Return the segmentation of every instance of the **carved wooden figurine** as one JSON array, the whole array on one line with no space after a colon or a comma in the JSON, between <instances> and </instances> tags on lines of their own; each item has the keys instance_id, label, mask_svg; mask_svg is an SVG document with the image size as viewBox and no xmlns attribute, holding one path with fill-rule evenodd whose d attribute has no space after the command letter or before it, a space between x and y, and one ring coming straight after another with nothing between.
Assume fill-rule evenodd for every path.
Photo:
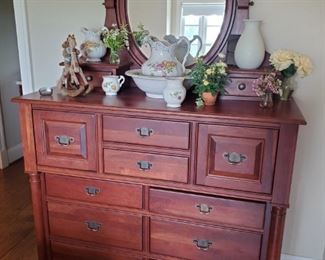
<instances>
[{"instance_id":1,"label":"carved wooden figurine","mask_svg":"<svg viewBox=\"0 0 325 260\"><path fill-rule=\"evenodd\" d=\"M93 89L93 85L89 84L83 72L81 67L79 66L79 62L82 63L81 58L79 61L78 56L80 52L76 47L76 41L74 35L69 35L66 40L62 45L63 51L64 62L60 63L60 65L64 66L63 72L57 84L57 86L60 90L63 95L74 97L81 95L88 95Z\"/></svg>"}]
</instances>

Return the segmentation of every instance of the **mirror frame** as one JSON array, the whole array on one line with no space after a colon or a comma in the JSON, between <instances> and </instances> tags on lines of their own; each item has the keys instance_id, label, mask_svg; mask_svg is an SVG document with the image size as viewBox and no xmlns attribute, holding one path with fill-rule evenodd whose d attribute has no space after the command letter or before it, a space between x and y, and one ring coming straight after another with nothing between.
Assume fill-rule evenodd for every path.
<instances>
[{"instance_id":1,"label":"mirror frame","mask_svg":"<svg viewBox=\"0 0 325 260\"><path fill-rule=\"evenodd\" d=\"M204 57L204 62L209 64L215 61L219 53L222 52L226 54L228 53L227 44L230 36L235 35L239 36L242 32L244 27L243 19L247 19L248 17L250 1L248 0L225 0L226 2L224 21L219 35L214 44L209 51ZM129 31L131 31L131 28L129 24L129 20L127 4L127 0L105 0L106 15L105 22L105 27L111 28L115 24L119 25L123 24L127 24ZM130 46L127 52L128 60L133 63L132 67L140 67L148 59L142 52L136 43L134 37L130 37L129 40Z\"/></svg>"}]
</instances>

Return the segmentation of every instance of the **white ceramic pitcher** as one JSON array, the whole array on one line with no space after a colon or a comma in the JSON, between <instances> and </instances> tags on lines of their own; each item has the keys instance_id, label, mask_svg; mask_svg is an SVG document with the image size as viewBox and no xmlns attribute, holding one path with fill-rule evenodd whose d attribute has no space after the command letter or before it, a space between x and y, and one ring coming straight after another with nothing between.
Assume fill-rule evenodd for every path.
<instances>
[{"instance_id":1,"label":"white ceramic pitcher","mask_svg":"<svg viewBox=\"0 0 325 260\"><path fill-rule=\"evenodd\" d=\"M150 46L151 50L151 54L149 59L143 64L141 68L143 74L148 76L169 77L183 76L186 70L185 68L185 64L190 51L190 44L189 40L185 37L181 37L176 43L172 44L165 41L160 41L156 38L151 36L146 36L143 42ZM187 51L182 62L178 61L175 54L175 50L180 43L185 42L187 46Z\"/></svg>"},{"instance_id":2,"label":"white ceramic pitcher","mask_svg":"<svg viewBox=\"0 0 325 260\"><path fill-rule=\"evenodd\" d=\"M102 57L106 54L107 49L104 45L100 38L101 31L99 30L89 30L86 28L82 28L81 32L82 31L85 37L85 41L81 44L81 50L83 54L87 59L87 61L92 62L100 62Z\"/></svg>"},{"instance_id":3,"label":"white ceramic pitcher","mask_svg":"<svg viewBox=\"0 0 325 260\"><path fill-rule=\"evenodd\" d=\"M102 88L105 92L106 95L113 96L117 95L117 93L125 82L125 78L124 76L110 75L108 76L103 76L103 79Z\"/></svg>"}]
</instances>

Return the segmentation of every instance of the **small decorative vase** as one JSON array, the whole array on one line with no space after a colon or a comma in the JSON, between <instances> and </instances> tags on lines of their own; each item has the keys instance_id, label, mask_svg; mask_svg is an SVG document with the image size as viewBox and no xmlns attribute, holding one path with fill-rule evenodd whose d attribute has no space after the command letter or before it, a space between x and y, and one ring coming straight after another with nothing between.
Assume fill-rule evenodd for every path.
<instances>
[{"instance_id":1,"label":"small decorative vase","mask_svg":"<svg viewBox=\"0 0 325 260\"><path fill-rule=\"evenodd\" d=\"M186 90L184 86L183 85L184 78L182 77L178 77L176 78L167 78L166 81L166 86L163 92L163 96L166 103L167 103L167 107L177 108L180 107L186 96Z\"/></svg>"},{"instance_id":2,"label":"small decorative vase","mask_svg":"<svg viewBox=\"0 0 325 260\"><path fill-rule=\"evenodd\" d=\"M262 99L259 105L262 108L269 108L273 107L273 94L272 92L269 92L265 93L262 97Z\"/></svg>"},{"instance_id":3,"label":"small decorative vase","mask_svg":"<svg viewBox=\"0 0 325 260\"><path fill-rule=\"evenodd\" d=\"M247 19L249 20L244 20L245 24L245 28L239 40L235 49L235 61L238 67L242 69L257 69L262 63L264 59L265 55L265 48L264 41L262 35L260 31L260 26L261 20L251 20Z\"/></svg>"},{"instance_id":4,"label":"small decorative vase","mask_svg":"<svg viewBox=\"0 0 325 260\"><path fill-rule=\"evenodd\" d=\"M215 105L218 95L218 92L216 95L212 95L212 93L210 92L204 92L203 94L202 92L201 98L202 96L202 100L203 100L205 105L210 106Z\"/></svg>"},{"instance_id":5,"label":"small decorative vase","mask_svg":"<svg viewBox=\"0 0 325 260\"><path fill-rule=\"evenodd\" d=\"M120 59L119 52L115 50L111 49L110 50L109 59L109 63L112 64L116 65L120 64Z\"/></svg>"},{"instance_id":6,"label":"small decorative vase","mask_svg":"<svg viewBox=\"0 0 325 260\"><path fill-rule=\"evenodd\" d=\"M295 80L295 78L294 77L290 77L288 78L284 78L280 89L280 100L282 101L286 101L290 100L291 97L294 90Z\"/></svg>"},{"instance_id":7,"label":"small decorative vase","mask_svg":"<svg viewBox=\"0 0 325 260\"><path fill-rule=\"evenodd\" d=\"M85 41L81 44L81 50L83 54L87 59L88 62L100 62L102 57L105 55L107 50L100 38L100 30L89 30L86 28L82 28L82 31L85 37Z\"/></svg>"}]
</instances>

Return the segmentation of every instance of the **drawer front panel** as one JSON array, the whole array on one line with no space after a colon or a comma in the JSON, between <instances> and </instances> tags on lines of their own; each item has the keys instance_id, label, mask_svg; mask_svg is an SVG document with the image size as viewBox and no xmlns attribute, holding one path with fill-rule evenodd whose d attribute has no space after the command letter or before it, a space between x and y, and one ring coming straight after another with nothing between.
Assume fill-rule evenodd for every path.
<instances>
[{"instance_id":1,"label":"drawer front panel","mask_svg":"<svg viewBox=\"0 0 325 260\"><path fill-rule=\"evenodd\" d=\"M88 202L104 204L116 206L135 208L142 209L142 186L140 185L119 183L107 181L101 181L89 179L85 179L73 177L69 177L47 174L46 177L46 185L47 195L60 198Z\"/></svg>"},{"instance_id":2,"label":"drawer front panel","mask_svg":"<svg viewBox=\"0 0 325 260\"><path fill-rule=\"evenodd\" d=\"M187 183L188 177L188 158L153 154L136 152L118 151L119 150L104 149L104 172L108 174L116 174L120 175L144 178L153 179L173 181L178 182Z\"/></svg>"},{"instance_id":3,"label":"drawer front panel","mask_svg":"<svg viewBox=\"0 0 325 260\"><path fill-rule=\"evenodd\" d=\"M193 260L201 259L208 260L224 259L239 260L257 260L260 258L261 236L262 235L218 228L204 227L189 224L151 219L150 224L150 248L151 252L165 255Z\"/></svg>"},{"instance_id":4,"label":"drawer front panel","mask_svg":"<svg viewBox=\"0 0 325 260\"><path fill-rule=\"evenodd\" d=\"M189 148L189 134L190 128L188 123L173 122L144 119L126 118L118 117L104 116L103 121L103 135L104 141L119 142L142 145L146 145L172 148L187 149Z\"/></svg>"},{"instance_id":5,"label":"drawer front panel","mask_svg":"<svg viewBox=\"0 0 325 260\"><path fill-rule=\"evenodd\" d=\"M63 237L106 245L116 246L131 249L142 250L142 217L140 216L96 208L76 206L60 203L48 203L50 236L55 237Z\"/></svg>"},{"instance_id":6,"label":"drawer front panel","mask_svg":"<svg viewBox=\"0 0 325 260\"><path fill-rule=\"evenodd\" d=\"M252 78L231 78L231 80L229 84L227 85L226 89L228 93L227 94L227 95L231 95L247 97L256 97L256 93L253 90L253 81L256 79Z\"/></svg>"},{"instance_id":7,"label":"drawer front panel","mask_svg":"<svg viewBox=\"0 0 325 260\"><path fill-rule=\"evenodd\" d=\"M97 250L93 248L71 245L65 244L67 243L52 242L51 247L53 258L55 260L69 260L73 259L90 260L141 260L141 257L132 256L132 253L127 254L117 251L119 250L113 250L111 249L103 251L101 250Z\"/></svg>"},{"instance_id":8,"label":"drawer front panel","mask_svg":"<svg viewBox=\"0 0 325 260\"><path fill-rule=\"evenodd\" d=\"M197 184L225 188L256 192L271 193L276 150L277 146L278 130L237 127L210 125L200 125L199 130L198 149L197 180Z\"/></svg>"},{"instance_id":9,"label":"drawer front panel","mask_svg":"<svg viewBox=\"0 0 325 260\"><path fill-rule=\"evenodd\" d=\"M161 214L192 218L200 220L238 226L240 227L249 228L263 229L265 209L265 204L238 200L226 199L222 198L175 192L155 189L151 189L150 194L149 205L150 211Z\"/></svg>"},{"instance_id":10,"label":"drawer front panel","mask_svg":"<svg viewBox=\"0 0 325 260\"><path fill-rule=\"evenodd\" d=\"M37 162L41 165L86 170L96 170L96 118L94 115L62 112L34 111L35 133L36 141L38 142L36 146L37 154Z\"/></svg>"}]
</instances>

